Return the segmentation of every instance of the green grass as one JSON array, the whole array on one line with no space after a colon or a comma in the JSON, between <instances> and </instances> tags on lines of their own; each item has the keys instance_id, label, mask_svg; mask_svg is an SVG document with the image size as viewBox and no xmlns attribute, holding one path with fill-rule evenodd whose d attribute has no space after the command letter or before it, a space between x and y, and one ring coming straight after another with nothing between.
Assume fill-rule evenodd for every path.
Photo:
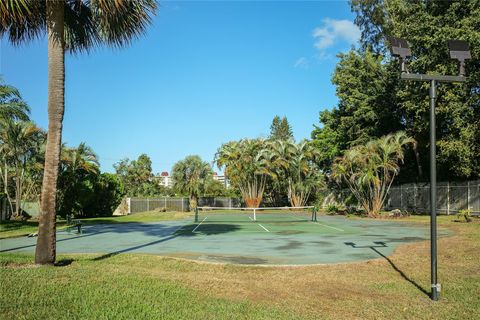
<instances>
[{"instance_id":1,"label":"green grass","mask_svg":"<svg viewBox=\"0 0 480 320\"><path fill-rule=\"evenodd\" d=\"M60 261L69 265L58 267L35 267L29 264L32 258L27 255L0 255L0 275L4 292L0 297L0 307L3 319L211 319L300 319L300 317L291 312L272 307L257 305L247 300L231 301L195 291L171 280L165 279L154 274L146 275L142 273L136 273L132 266L137 266L149 258L142 256L123 255L109 259L105 262L94 261L89 257L76 257L72 263L67 255ZM183 262L170 261L170 266L180 272L185 267Z\"/></svg>"},{"instance_id":2,"label":"green grass","mask_svg":"<svg viewBox=\"0 0 480 320\"><path fill-rule=\"evenodd\" d=\"M79 219L86 225L99 224L129 223L132 222L150 222L185 219L185 218L192 217L192 213L184 212L158 212L153 211L149 212L144 212L126 216L104 217ZM31 220L29 221L6 221L0 222L0 239L10 238L24 236L38 231L38 221ZM63 220L57 222L57 229L62 229L66 227L66 222Z\"/></svg>"}]
</instances>

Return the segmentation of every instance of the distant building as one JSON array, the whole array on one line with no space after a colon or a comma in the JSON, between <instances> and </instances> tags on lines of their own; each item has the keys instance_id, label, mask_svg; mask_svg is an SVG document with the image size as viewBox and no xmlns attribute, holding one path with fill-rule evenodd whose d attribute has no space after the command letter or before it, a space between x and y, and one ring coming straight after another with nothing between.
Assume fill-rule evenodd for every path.
<instances>
[{"instance_id":1,"label":"distant building","mask_svg":"<svg viewBox=\"0 0 480 320\"><path fill-rule=\"evenodd\" d=\"M222 183L225 187L225 188L229 188L230 186L230 184L228 180L225 175L219 175L217 174L219 173L215 172L213 174L213 179Z\"/></svg>"},{"instance_id":2,"label":"distant building","mask_svg":"<svg viewBox=\"0 0 480 320\"><path fill-rule=\"evenodd\" d=\"M170 188L173 186L173 180L171 176L169 176L169 173L165 171L161 173L159 177L159 184L165 187Z\"/></svg>"}]
</instances>

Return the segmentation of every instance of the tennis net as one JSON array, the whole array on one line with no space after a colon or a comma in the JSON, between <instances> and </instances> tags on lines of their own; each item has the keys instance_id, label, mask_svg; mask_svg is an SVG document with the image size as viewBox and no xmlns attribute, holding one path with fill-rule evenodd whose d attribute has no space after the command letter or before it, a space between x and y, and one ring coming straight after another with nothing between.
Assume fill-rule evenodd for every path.
<instances>
[{"instance_id":1,"label":"tennis net","mask_svg":"<svg viewBox=\"0 0 480 320\"><path fill-rule=\"evenodd\" d=\"M204 220L211 222L247 222L251 221L274 222L292 222L313 221L317 220L316 210L314 206L303 206L301 207L272 207L250 208L236 208L214 207L197 207L195 210L195 222L200 222Z\"/></svg>"}]
</instances>

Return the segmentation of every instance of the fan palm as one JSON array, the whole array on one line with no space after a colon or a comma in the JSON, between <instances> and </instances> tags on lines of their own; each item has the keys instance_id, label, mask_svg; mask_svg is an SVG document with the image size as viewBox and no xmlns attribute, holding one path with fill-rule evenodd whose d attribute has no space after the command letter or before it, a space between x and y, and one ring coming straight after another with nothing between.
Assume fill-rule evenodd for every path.
<instances>
[{"instance_id":1,"label":"fan palm","mask_svg":"<svg viewBox=\"0 0 480 320\"><path fill-rule=\"evenodd\" d=\"M172 176L174 184L173 188L181 193L188 193L191 210L197 206L198 198L201 194L205 192L208 180L212 179L213 172L209 164L196 155L188 156L183 160L176 163L173 168Z\"/></svg>"},{"instance_id":2,"label":"fan palm","mask_svg":"<svg viewBox=\"0 0 480 320\"><path fill-rule=\"evenodd\" d=\"M102 0L8 0L0 2L0 36L7 35L12 44L18 44L47 35L48 43L48 117L49 121L41 199L41 208L35 262L41 264L53 264L56 257L55 215L56 189L61 148L61 137L64 112L64 94L65 72L64 58L66 51L74 53L85 52L94 47L102 44L115 47L122 47L145 32L146 27L151 21L151 16L156 10L156 2L152 0L118 0L114 1Z\"/></svg>"}]
</instances>

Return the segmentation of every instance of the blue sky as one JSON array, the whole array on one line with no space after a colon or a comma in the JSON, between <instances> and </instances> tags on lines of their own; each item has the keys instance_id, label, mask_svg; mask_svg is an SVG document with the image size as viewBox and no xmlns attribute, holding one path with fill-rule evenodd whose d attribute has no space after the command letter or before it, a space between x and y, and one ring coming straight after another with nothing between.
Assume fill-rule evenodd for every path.
<instances>
[{"instance_id":1,"label":"blue sky","mask_svg":"<svg viewBox=\"0 0 480 320\"><path fill-rule=\"evenodd\" d=\"M134 159L144 152L151 157L154 172L169 171L175 162L190 154L197 154L211 163L217 149L222 143L246 137L267 137L272 118L276 115L287 116L297 140L309 138L314 124L318 123L318 112L336 105L335 87L331 83L331 76L337 61L336 54L351 48L359 38L359 31L352 23L354 18L346 1L286 2L161 2L159 11L146 35L127 48L119 49L99 48L90 53L66 58L66 108L62 140L72 147L83 141L93 148L99 157L102 171L113 172L112 164L126 157ZM7 83L17 87L32 109L32 119L43 128L47 128L47 48L45 38L16 48L2 38L0 57L0 72Z\"/></svg>"}]
</instances>

